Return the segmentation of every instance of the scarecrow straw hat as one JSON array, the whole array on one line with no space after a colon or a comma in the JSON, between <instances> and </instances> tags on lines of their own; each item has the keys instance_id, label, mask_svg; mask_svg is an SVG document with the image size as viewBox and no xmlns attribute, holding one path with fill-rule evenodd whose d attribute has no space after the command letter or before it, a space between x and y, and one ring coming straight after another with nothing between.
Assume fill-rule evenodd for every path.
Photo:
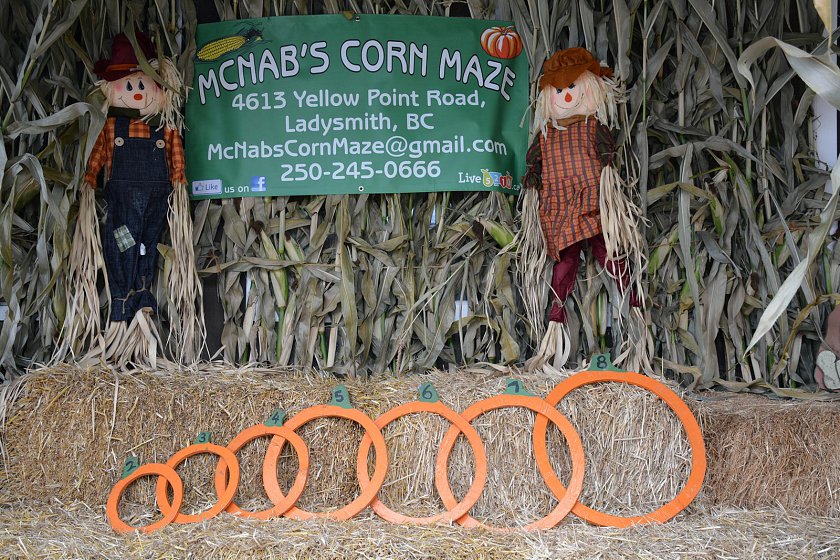
<instances>
[{"instance_id":1,"label":"scarecrow straw hat","mask_svg":"<svg viewBox=\"0 0 840 560\"><path fill-rule=\"evenodd\" d=\"M120 33L113 38L110 58L97 61L94 67L94 72L98 77L107 81L115 81L140 70L140 66L133 48L128 38L125 34ZM140 31L136 31L135 34L138 45L146 58L151 61L156 58L155 48L147 35Z\"/></svg>"},{"instance_id":2,"label":"scarecrow straw hat","mask_svg":"<svg viewBox=\"0 0 840 560\"><path fill-rule=\"evenodd\" d=\"M543 64L543 74L540 78L539 85L540 90L549 85L559 89L564 89L587 70L600 77L612 77L612 70L608 67L602 66L599 60L592 55L589 51L581 47L575 47L556 52Z\"/></svg>"}]
</instances>

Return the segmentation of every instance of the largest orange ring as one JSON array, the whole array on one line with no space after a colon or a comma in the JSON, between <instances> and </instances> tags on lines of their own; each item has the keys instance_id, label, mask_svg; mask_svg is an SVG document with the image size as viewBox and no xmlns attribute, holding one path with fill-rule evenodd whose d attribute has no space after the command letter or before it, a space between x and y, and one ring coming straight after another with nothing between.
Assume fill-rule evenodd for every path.
<instances>
[{"instance_id":1,"label":"largest orange ring","mask_svg":"<svg viewBox=\"0 0 840 560\"><path fill-rule=\"evenodd\" d=\"M525 526L525 530L547 529L556 525L572 510L582 490L584 474L584 452L580 438L573 426L558 410L541 399L533 396L503 394L478 401L464 411L461 415L466 421L470 422L483 413L504 407L520 407L527 408L537 413L537 419L546 417L557 425L565 437L569 446L572 463L572 473L568 492L561 494L556 490L565 489L555 475L554 480L546 479L546 483L559 500L558 504L548 515ZM452 492L446 475L449 458L460 430L454 425L445 435L442 441L436 463L436 485L440 496L447 508L453 508L457 502ZM466 513L456 521L464 527L481 527L500 530L513 530L511 529L489 527ZM535 449L537 464L550 466L547 451Z\"/></svg>"},{"instance_id":2,"label":"largest orange ring","mask_svg":"<svg viewBox=\"0 0 840 560\"><path fill-rule=\"evenodd\" d=\"M183 484L181 479L174 469L164 464L150 463L141 466L126 477L117 482L110 492L107 500L106 511L111 526L117 533L126 533L137 530L146 533L151 533L169 524L174 520L183 501ZM139 478L153 475L159 476L168 481L173 489L173 506L163 513L163 518L149 525L141 527L131 527L120 518L118 511L119 500L127 487Z\"/></svg>"},{"instance_id":3,"label":"largest orange ring","mask_svg":"<svg viewBox=\"0 0 840 560\"><path fill-rule=\"evenodd\" d=\"M669 388L655 379L632 372L596 371L587 371L572 376L558 384L545 399L552 407L556 405L573 390L585 385L603 382L622 382L644 388L662 399L675 413L682 423L692 448L692 466L688 481L675 498L650 514L624 517L612 515L594 510L578 502L572 509L572 513L594 524L605 526L623 527L654 522L662 523L672 518L686 507L698 493L704 480L706 468L705 445L700 428L694 416L686 404ZM535 423L533 437L535 452L547 454L546 434L548 425L544 418L538 417ZM549 463L539 463L539 469L544 479L559 481ZM559 497L563 495L555 493Z\"/></svg>"},{"instance_id":4,"label":"largest orange ring","mask_svg":"<svg viewBox=\"0 0 840 560\"><path fill-rule=\"evenodd\" d=\"M348 520L370 505L384 482L388 469L387 448L383 435L373 420L357 409L347 409L332 405L316 405L303 410L288 420L283 426L294 431L314 419L329 417L345 418L359 423L371 438L376 451L374 472L369 485L361 485L361 494L347 505L335 511L315 513L306 511L294 506L283 515L298 520L306 520L314 518L327 518L337 520ZM286 441L283 436L275 436L270 443L263 464L263 479L266 490L270 495L284 496L277 479L277 462Z\"/></svg>"},{"instance_id":5,"label":"largest orange ring","mask_svg":"<svg viewBox=\"0 0 840 560\"><path fill-rule=\"evenodd\" d=\"M231 502L239 484L240 471L238 461L233 453L224 447L210 443L200 443L191 445L181 450L170 458L166 465L174 469L188 457L204 453L209 453L217 455L226 463L230 473L227 485L223 493L219 494L217 502L210 508L198 514L182 514L174 506L169 504L167 490L169 485L166 479L159 477L157 487L157 497L158 505L165 514L171 509L177 512L173 522L177 524L193 523L212 518L225 509Z\"/></svg>"},{"instance_id":6,"label":"largest orange ring","mask_svg":"<svg viewBox=\"0 0 840 560\"><path fill-rule=\"evenodd\" d=\"M268 435L284 437L290 441L298 456L298 472L288 495L273 495L266 489L267 494L274 504L271 508L256 512L242 510L232 499L225 509L226 513L238 514L243 517L265 520L273 517L282 515L292 507L303 492L307 480L309 465L309 451L304 441L296 433L284 426L268 426L264 424L258 424L242 431L225 447L235 454L248 443L257 438ZM220 461L217 467L214 481L217 495L221 495L228 483L228 469L225 463Z\"/></svg>"},{"instance_id":7,"label":"largest orange ring","mask_svg":"<svg viewBox=\"0 0 840 560\"><path fill-rule=\"evenodd\" d=\"M416 524L433 524L441 521L450 522L455 521L469 511L479 499L486 483L487 475L487 462L485 449L478 433L462 416L439 401L433 402L413 401L394 408L379 416L375 421L380 430L400 417L413 413L422 412L434 413L448 420L466 436L475 456L476 466L474 478L469 490L463 500L440 514L424 517L413 517L402 514L389 508L377 497L371 502L371 506L381 518L393 523ZM367 459L371 444L371 438L366 435L361 442L357 458L357 473L361 485L370 483L367 471ZM445 471L441 473L436 473L436 477L446 475Z\"/></svg>"}]
</instances>

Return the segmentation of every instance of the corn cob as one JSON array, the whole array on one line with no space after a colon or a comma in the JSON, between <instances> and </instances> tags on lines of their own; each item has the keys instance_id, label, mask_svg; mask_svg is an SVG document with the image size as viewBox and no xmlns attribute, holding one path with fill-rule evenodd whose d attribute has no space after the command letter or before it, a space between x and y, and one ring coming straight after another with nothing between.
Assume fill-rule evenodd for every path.
<instances>
[{"instance_id":1,"label":"corn cob","mask_svg":"<svg viewBox=\"0 0 840 560\"><path fill-rule=\"evenodd\" d=\"M262 39L259 29L251 29L243 34L230 36L216 39L204 44L196 53L196 59L201 62L208 62L216 60L232 52L234 52L244 47L248 43L252 41L258 41Z\"/></svg>"},{"instance_id":2,"label":"corn cob","mask_svg":"<svg viewBox=\"0 0 840 560\"><path fill-rule=\"evenodd\" d=\"M282 328L285 321L286 310L289 299L289 291L288 274L285 268L284 268L269 271L272 287L275 293L277 320L277 334L275 351L277 359L279 360L283 350L282 343ZM264 230L260 230L260 235L266 259L277 260L282 260L285 256L285 251L282 244L278 245L278 250Z\"/></svg>"},{"instance_id":3,"label":"corn cob","mask_svg":"<svg viewBox=\"0 0 840 560\"><path fill-rule=\"evenodd\" d=\"M513 241L514 237L513 233L504 225L498 222L489 219L479 218L478 220L497 243L500 248L504 249Z\"/></svg>"}]
</instances>

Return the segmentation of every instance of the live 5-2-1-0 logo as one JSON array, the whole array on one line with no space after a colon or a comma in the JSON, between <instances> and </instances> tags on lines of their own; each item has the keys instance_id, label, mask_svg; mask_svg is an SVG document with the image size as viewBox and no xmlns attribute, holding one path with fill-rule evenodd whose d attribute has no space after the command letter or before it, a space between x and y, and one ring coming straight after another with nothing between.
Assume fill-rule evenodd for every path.
<instances>
[{"instance_id":1,"label":"live 5-2-1-0 logo","mask_svg":"<svg viewBox=\"0 0 840 560\"><path fill-rule=\"evenodd\" d=\"M506 189L513 189L512 176L508 173L503 175L501 172L491 171L482 168L482 183L484 186L489 188L494 187L500 187Z\"/></svg>"}]
</instances>

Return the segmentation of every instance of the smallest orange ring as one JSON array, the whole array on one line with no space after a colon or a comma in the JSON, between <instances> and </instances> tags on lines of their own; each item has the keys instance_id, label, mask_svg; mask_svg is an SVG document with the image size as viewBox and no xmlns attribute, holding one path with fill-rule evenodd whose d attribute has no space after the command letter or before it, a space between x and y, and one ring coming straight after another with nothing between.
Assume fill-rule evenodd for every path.
<instances>
[{"instance_id":1,"label":"smallest orange ring","mask_svg":"<svg viewBox=\"0 0 840 560\"><path fill-rule=\"evenodd\" d=\"M190 515L181 513L169 502L167 492L169 486L166 479L159 479L157 486L157 498L159 506L164 513L168 514L170 509L177 512L173 522L178 524L193 523L210 519L222 511L230 504L238 487L240 475L239 463L234 454L226 448L212 443L192 444L181 450L170 458L166 465L174 469L188 457L204 453L209 453L217 455L227 464L230 474L226 488L212 507L198 514Z\"/></svg>"},{"instance_id":2,"label":"smallest orange ring","mask_svg":"<svg viewBox=\"0 0 840 560\"><path fill-rule=\"evenodd\" d=\"M309 450L303 439L290 429L282 426L268 426L264 424L258 424L242 431L225 447L235 454L248 443L260 437L267 436L281 436L288 440L297 453L298 459L298 473L287 496L272 495L270 489L266 487L266 492L275 506L262 511L254 512L243 510L232 500L225 510L227 513L238 514L246 518L253 518L263 520L282 515L292 507L302 494L307 480L309 465ZM221 495L224 491L228 482L228 471L226 463L220 461L217 467L214 481L217 495Z\"/></svg>"},{"instance_id":3,"label":"smallest orange ring","mask_svg":"<svg viewBox=\"0 0 840 560\"><path fill-rule=\"evenodd\" d=\"M465 435L475 455L475 474L471 485L463 500L441 513L425 517L413 517L402 514L389 508L377 497L371 502L371 506L380 517L392 523L411 524L421 525L456 521L473 507L482 494L487 478L487 460L485 448L476 429L459 414L439 401L432 402L412 401L387 411L374 421L381 431L390 423L408 414L420 412L427 412L439 415L449 421ZM357 475L361 486L371 483L367 470L367 461L372 441L366 433L361 442L357 458ZM436 477L444 477L448 474L444 471L443 473L436 473Z\"/></svg>"},{"instance_id":4,"label":"smallest orange ring","mask_svg":"<svg viewBox=\"0 0 840 560\"><path fill-rule=\"evenodd\" d=\"M151 533L169 524L174 520L183 501L183 484L181 479L174 469L164 464L156 463L150 463L141 466L129 475L116 483L109 494L106 507L107 516L111 526L117 533L126 533L138 530L144 533ZM163 518L149 525L141 527L133 527L127 524L119 517L118 508L120 499L126 488L141 477L155 475L167 480L173 489L173 505L168 511L164 512Z\"/></svg>"}]
</instances>

